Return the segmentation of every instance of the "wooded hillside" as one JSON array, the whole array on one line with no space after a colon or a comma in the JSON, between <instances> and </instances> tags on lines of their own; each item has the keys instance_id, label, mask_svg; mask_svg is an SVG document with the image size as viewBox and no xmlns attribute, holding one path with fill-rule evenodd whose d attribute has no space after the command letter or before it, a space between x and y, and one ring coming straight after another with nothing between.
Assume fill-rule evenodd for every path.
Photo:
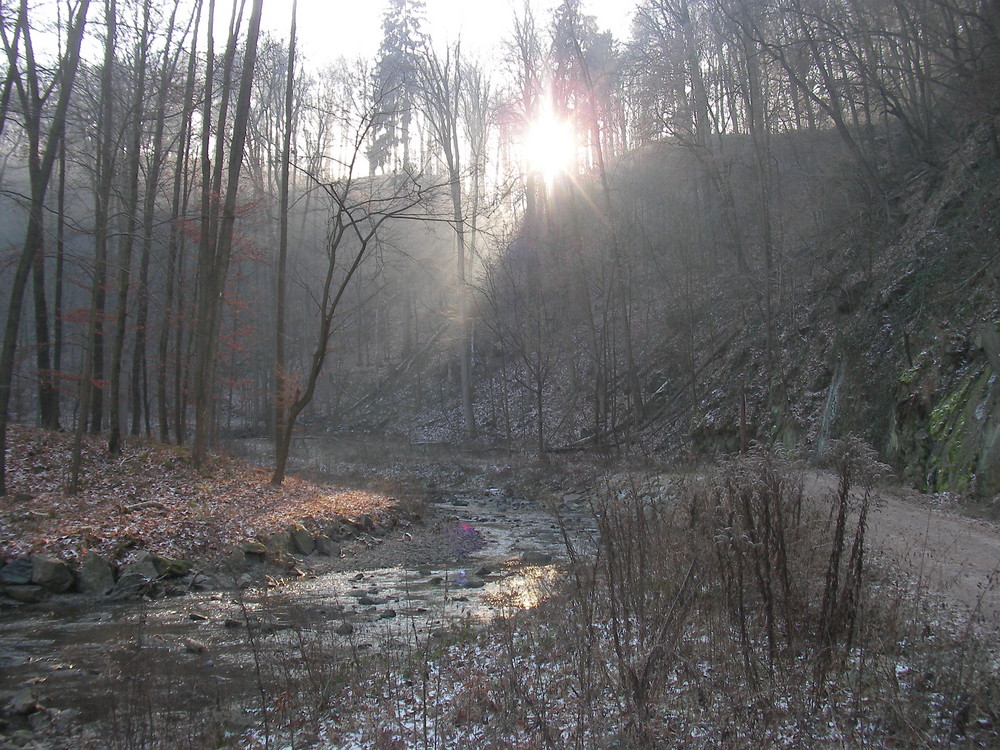
<instances>
[{"instance_id":1,"label":"wooded hillside","mask_svg":"<svg viewBox=\"0 0 1000 750\"><path fill-rule=\"evenodd\" d=\"M196 463L219 437L274 436L278 484L295 433L340 430L397 432L411 439L502 446L526 452L593 450L614 454L661 452L670 458L738 450L750 440L777 442L818 455L830 438L859 433L919 487L991 495L1000 492L1000 240L1000 3L995 0L640 0L629 40L600 31L581 0L565 0L550 17L519 8L499 62L429 35L420 0L389 0L377 57L319 67L296 52L296 16L284 39L259 31L270 3L237 4L230 19L209 0L68 0L47 4L0 3L0 20L7 70L0 99L4 336L0 368L0 445L11 421L106 435L112 455L133 434L191 445ZM77 459L69 484L86 470Z\"/></svg>"}]
</instances>

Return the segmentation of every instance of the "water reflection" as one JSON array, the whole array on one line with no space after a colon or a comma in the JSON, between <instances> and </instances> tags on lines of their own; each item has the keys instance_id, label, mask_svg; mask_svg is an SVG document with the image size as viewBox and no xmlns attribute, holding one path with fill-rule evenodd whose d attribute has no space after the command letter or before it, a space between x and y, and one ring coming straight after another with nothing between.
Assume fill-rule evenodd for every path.
<instances>
[{"instance_id":1,"label":"water reflection","mask_svg":"<svg viewBox=\"0 0 1000 750\"><path fill-rule=\"evenodd\" d=\"M522 567L498 583L495 589L484 596L484 604L490 608L491 614L501 617L510 617L518 611L532 609L538 606L554 593L565 576L565 572L561 567L554 565Z\"/></svg>"}]
</instances>

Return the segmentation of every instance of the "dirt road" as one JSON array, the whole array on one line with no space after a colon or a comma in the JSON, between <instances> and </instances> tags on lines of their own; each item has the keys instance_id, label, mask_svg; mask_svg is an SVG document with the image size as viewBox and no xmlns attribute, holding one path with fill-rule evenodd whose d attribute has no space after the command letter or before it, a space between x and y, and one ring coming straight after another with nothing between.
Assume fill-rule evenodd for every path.
<instances>
[{"instance_id":1,"label":"dirt road","mask_svg":"<svg viewBox=\"0 0 1000 750\"><path fill-rule=\"evenodd\" d=\"M934 592L966 613L978 610L984 624L992 623L1000 631L1000 528L996 523L969 518L934 507L919 495L907 495L906 490L889 490L880 492L884 502L870 518L870 536L873 551L888 558L888 562L912 581L917 592ZM807 479L806 489L809 494L829 492L836 484L831 475L815 475Z\"/></svg>"}]
</instances>

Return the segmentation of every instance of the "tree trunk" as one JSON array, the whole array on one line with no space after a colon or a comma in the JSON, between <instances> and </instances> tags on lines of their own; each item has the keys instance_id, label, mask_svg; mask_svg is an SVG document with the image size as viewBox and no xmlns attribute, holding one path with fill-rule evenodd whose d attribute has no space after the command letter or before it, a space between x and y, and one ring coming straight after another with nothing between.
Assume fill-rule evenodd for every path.
<instances>
[{"instance_id":1,"label":"tree trunk","mask_svg":"<svg viewBox=\"0 0 1000 750\"><path fill-rule=\"evenodd\" d=\"M277 269L275 351L275 391L274 418L276 453L285 431L285 414L288 401L288 378L285 348L286 281L289 217L289 184L294 98L297 0L293 0L289 47L285 86L285 104L280 183L279 212L279 246Z\"/></svg>"},{"instance_id":2,"label":"tree trunk","mask_svg":"<svg viewBox=\"0 0 1000 750\"><path fill-rule=\"evenodd\" d=\"M157 379L157 399L160 442L169 442L169 412L167 392L171 328L177 339L176 365L180 368L180 343L182 339L181 304L176 315L174 311L175 291L181 282L181 257L184 241L180 225L187 210L187 180L191 142L191 125L193 106L185 106L182 112L174 170L173 191L171 205L171 219L168 242L167 272L162 325L158 346ZM203 2L198 0L194 12L194 29L192 35L192 48L189 54L183 102L193 102L197 68L197 45ZM179 445L183 440L183 425L179 414L175 414L176 439ZM182 410L179 387L175 391L175 406L178 413Z\"/></svg>"},{"instance_id":3,"label":"tree trunk","mask_svg":"<svg viewBox=\"0 0 1000 750\"><path fill-rule=\"evenodd\" d=\"M263 0L253 0L244 54L239 96L233 122L228 161L228 171L225 198L220 218L209 214L210 236L203 237L199 253L199 289L196 337L197 341L194 390L196 427L192 455L193 462L198 466L206 461L213 421L216 366L225 286L233 242L238 186L245 147L254 69ZM234 23L222 75L225 82L232 80L231 71L238 29ZM222 133L226 124L224 115L226 98L225 91L217 130ZM202 201L214 203L208 195ZM217 169L216 178L221 177L221 170Z\"/></svg>"},{"instance_id":4,"label":"tree trunk","mask_svg":"<svg viewBox=\"0 0 1000 750\"><path fill-rule=\"evenodd\" d=\"M143 139L143 103L145 92L149 21L149 0L145 1L142 34L135 51L134 66L133 98L131 103L132 133L127 187L128 193L125 208L125 228L120 240L117 262L117 291L115 332L112 348L109 401L110 401L108 450L111 455L119 455L121 450L122 423L121 408L123 399L121 379L124 359L124 348L127 326L128 298L131 275L131 266L135 237L139 227L137 216L139 200L139 170Z\"/></svg>"},{"instance_id":5,"label":"tree trunk","mask_svg":"<svg viewBox=\"0 0 1000 750\"><path fill-rule=\"evenodd\" d=\"M79 65L80 52L89 0L81 0L75 19L68 28L66 47L59 73L59 92L50 127L42 147L41 110L43 103L36 64L30 46L26 41L26 69L23 74L17 70L15 54L11 59L8 78L14 81L22 105L29 142L29 169L31 184L31 198L24 246L18 260L9 294L9 301L2 348L0 352L0 495L6 495L6 441L9 407L15 367L15 358L25 291L34 255L42 245L44 202L54 163L64 136L66 114ZM19 21L26 39L30 34L27 23L27 1L22 0Z\"/></svg>"},{"instance_id":6,"label":"tree trunk","mask_svg":"<svg viewBox=\"0 0 1000 750\"><path fill-rule=\"evenodd\" d=\"M48 322L48 308L46 296L45 269L45 254L43 230L40 226L36 239L38 244L32 252L34 313L35 313L35 340L37 373L39 396L39 414L41 427L55 430L58 426L55 409L55 393L52 368Z\"/></svg>"},{"instance_id":7,"label":"tree trunk","mask_svg":"<svg viewBox=\"0 0 1000 750\"><path fill-rule=\"evenodd\" d=\"M54 285L53 340L53 379L56 383L61 376L63 343L63 308L65 249L65 228L66 158L65 137L60 142L59 171L57 193L56 261ZM59 386L56 384L56 392L53 401L53 409L54 429L59 429L60 421L60 407Z\"/></svg>"}]
</instances>

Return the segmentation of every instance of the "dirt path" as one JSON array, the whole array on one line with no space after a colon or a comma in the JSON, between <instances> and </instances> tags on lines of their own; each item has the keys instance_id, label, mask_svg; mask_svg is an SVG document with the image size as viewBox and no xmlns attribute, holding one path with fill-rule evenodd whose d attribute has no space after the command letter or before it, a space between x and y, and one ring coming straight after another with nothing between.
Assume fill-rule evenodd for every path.
<instances>
[{"instance_id":1,"label":"dirt path","mask_svg":"<svg viewBox=\"0 0 1000 750\"><path fill-rule=\"evenodd\" d=\"M917 592L932 591L967 613L978 609L983 622L1000 629L1000 536L1000 527L994 523L965 517L934 507L919 495L913 496L900 488L881 492L884 503L870 518L870 533L875 549L916 586ZM831 475L817 475L809 478L806 485L807 492L821 493L830 491L836 484Z\"/></svg>"}]
</instances>

